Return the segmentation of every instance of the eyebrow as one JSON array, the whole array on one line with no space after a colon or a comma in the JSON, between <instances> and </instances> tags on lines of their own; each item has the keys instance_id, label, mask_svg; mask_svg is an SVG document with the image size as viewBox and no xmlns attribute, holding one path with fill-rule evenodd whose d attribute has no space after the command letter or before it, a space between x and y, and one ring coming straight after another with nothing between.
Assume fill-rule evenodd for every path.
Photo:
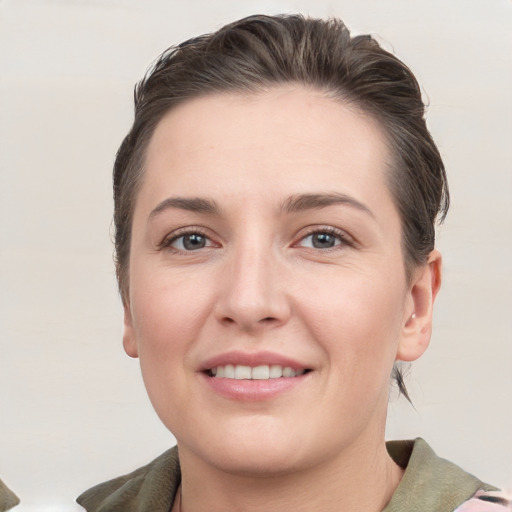
<instances>
[{"instance_id":1,"label":"eyebrow","mask_svg":"<svg viewBox=\"0 0 512 512\"><path fill-rule=\"evenodd\" d=\"M220 211L215 201L209 199L199 198L170 197L164 200L155 207L151 212L148 219L149 220L166 210L173 208L185 210L198 213L213 214L218 215Z\"/></svg>"},{"instance_id":2,"label":"eyebrow","mask_svg":"<svg viewBox=\"0 0 512 512\"><path fill-rule=\"evenodd\" d=\"M311 194L299 194L291 196L283 203L282 210L288 213L293 213L311 209L319 209L338 204L348 205L368 214L375 219L373 212L365 205L354 198L345 194L337 193L313 193Z\"/></svg>"},{"instance_id":3,"label":"eyebrow","mask_svg":"<svg viewBox=\"0 0 512 512\"><path fill-rule=\"evenodd\" d=\"M303 194L292 195L285 200L280 210L287 213L294 213L314 209L319 209L338 204L348 205L368 214L374 218L374 214L367 206L348 195L339 193L309 193ZM220 210L217 204L214 200L196 197L191 198L179 197L171 197L164 200L153 209L150 214L148 220L150 220L161 213L172 208L180 209L193 212L214 215L220 215Z\"/></svg>"}]
</instances>

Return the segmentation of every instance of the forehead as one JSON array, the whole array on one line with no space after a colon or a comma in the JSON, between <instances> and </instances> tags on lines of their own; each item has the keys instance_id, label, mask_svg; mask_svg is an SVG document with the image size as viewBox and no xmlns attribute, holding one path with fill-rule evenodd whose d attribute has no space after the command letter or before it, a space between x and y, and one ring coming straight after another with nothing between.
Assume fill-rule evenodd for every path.
<instances>
[{"instance_id":1,"label":"forehead","mask_svg":"<svg viewBox=\"0 0 512 512\"><path fill-rule=\"evenodd\" d=\"M358 196L362 189L382 191L385 184L389 155L387 141L379 123L370 116L351 106L335 100L318 90L290 86L249 94L230 93L214 94L186 101L168 112L157 126L147 149L145 167L145 187L156 195L173 184L180 194L197 194L197 189L202 184L212 190L228 186L247 194L284 190L288 193L311 192L313 188L321 189L342 187L341 192Z\"/></svg>"}]
</instances>

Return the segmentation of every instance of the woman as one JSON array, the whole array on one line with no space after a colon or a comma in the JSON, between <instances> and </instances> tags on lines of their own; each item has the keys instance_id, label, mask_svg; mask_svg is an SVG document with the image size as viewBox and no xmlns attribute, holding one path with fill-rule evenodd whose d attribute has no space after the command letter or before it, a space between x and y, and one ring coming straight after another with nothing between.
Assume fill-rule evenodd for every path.
<instances>
[{"instance_id":1,"label":"woman","mask_svg":"<svg viewBox=\"0 0 512 512\"><path fill-rule=\"evenodd\" d=\"M136 472L88 490L78 500L88 511L275 511L282 510L447 511L507 507L492 487L436 456L423 440L385 444L384 431L391 373L406 395L398 364L420 358L430 341L433 304L441 283L441 256L434 246L435 222L444 218L449 204L444 166L426 127L420 89L410 70L368 36L351 37L341 21L306 20L299 16L272 17L253 16L167 51L137 88L135 123L118 152L114 173L117 272L125 313L124 349L131 357L139 357L144 381L155 410L177 440L177 447Z\"/></svg>"}]
</instances>

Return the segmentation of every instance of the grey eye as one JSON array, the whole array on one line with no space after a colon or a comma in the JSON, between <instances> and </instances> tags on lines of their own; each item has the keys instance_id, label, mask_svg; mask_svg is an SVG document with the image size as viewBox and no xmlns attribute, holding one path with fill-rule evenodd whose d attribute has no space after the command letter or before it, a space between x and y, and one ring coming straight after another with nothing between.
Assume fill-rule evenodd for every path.
<instances>
[{"instance_id":1,"label":"grey eye","mask_svg":"<svg viewBox=\"0 0 512 512\"><path fill-rule=\"evenodd\" d=\"M317 249L328 249L341 244L341 241L339 236L326 232L319 232L308 235L302 241L300 245L306 247L311 247Z\"/></svg>"},{"instance_id":2,"label":"grey eye","mask_svg":"<svg viewBox=\"0 0 512 512\"><path fill-rule=\"evenodd\" d=\"M312 235L312 243L315 248L328 248L333 247L336 243L336 237L330 234L326 233L320 233Z\"/></svg>"},{"instance_id":3,"label":"grey eye","mask_svg":"<svg viewBox=\"0 0 512 512\"><path fill-rule=\"evenodd\" d=\"M172 244L172 246L179 250L190 251L201 249L207 246L208 242L208 238L198 233L189 233L181 236L175 240Z\"/></svg>"}]
</instances>

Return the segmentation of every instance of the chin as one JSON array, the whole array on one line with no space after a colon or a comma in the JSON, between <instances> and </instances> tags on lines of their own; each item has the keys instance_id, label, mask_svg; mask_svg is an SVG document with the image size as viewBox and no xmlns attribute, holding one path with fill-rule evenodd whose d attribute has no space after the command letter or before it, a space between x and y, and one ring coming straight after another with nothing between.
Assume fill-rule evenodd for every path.
<instances>
[{"instance_id":1,"label":"chin","mask_svg":"<svg viewBox=\"0 0 512 512\"><path fill-rule=\"evenodd\" d=\"M278 450L275 450L270 447L258 445L238 447L234 446L224 447L219 457L215 457L214 465L221 471L241 476L261 478L264 477L274 477L295 472L299 469L305 469L305 464L293 449L288 450L281 444Z\"/></svg>"},{"instance_id":2,"label":"chin","mask_svg":"<svg viewBox=\"0 0 512 512\"><path fill-rule=\"evenodd\" d=\"M185 443L191 451L205 463L227 473L255 477L273 477L296 472L316 465L322 457L322 452L326 457L330 451L328 447L318 446L318 440L314 446L309 446L305 440L312 438L308 434L307 429L301 429L296 422L294 426L284 425L273 418L254 418L249 422L234 422L215 431L204 432L193 439L189 437L181 443L178 436L178 447Z\"/></svg>"}]
</instances>

